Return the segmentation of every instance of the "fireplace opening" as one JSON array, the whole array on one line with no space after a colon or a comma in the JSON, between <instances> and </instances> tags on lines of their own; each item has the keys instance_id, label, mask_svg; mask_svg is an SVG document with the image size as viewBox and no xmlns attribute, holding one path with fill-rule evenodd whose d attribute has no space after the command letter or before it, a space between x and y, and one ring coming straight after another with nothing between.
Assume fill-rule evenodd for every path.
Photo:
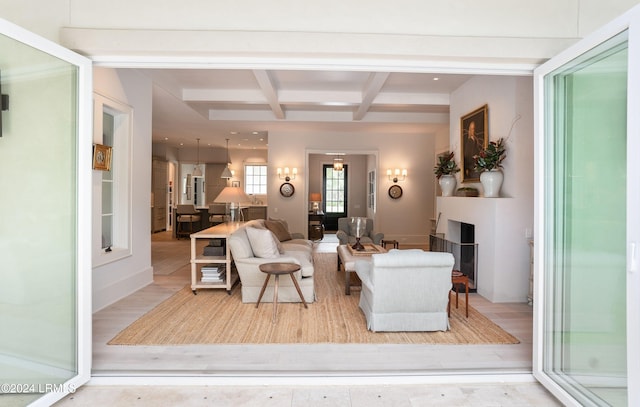
<instances>
[{"instance_id":1,"label":"fireplace opening","mask_svg":"<svg viewBox=\"0 0 640 407\"><path fill-rule=\"evenodd\" d=\"M448 231L448 236L442 233L434 233L430 235L430 251L448 252L453 254L455 260L454 269L459 271L468 277L469 283L469 292L477 292L477 273L478 251L478 243L475 242L475 225L457 221L449 220ZM465 287L461 285L458 289L463 291Z\"/></svg>"},{"instance_id":2,"label":"fireplace opening","mask_svg":"<svg viewBox=\"0 0 640 407\"><path fill-rule=\"evenodd\" d=\"M469 289L475 291L476 285L476 267L477 261L476 257L477 253L477 245L475 245L475 225L462 222L460 222L460 246L459 271L468 277L470 284Z\"/></svg>"}]
</instances>

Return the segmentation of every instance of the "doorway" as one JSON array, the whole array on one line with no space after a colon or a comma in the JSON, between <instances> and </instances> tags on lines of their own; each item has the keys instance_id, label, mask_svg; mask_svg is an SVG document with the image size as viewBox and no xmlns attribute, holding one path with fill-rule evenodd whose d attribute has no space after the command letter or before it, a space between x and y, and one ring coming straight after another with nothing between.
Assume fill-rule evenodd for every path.
<instances>
[{"instance_id":1,"label":"doorway","mask_svg":"<svg viewBox=\"0 0 640 407\"><path fill-rule=\"evenodd\" d=\"M336 170L332 164L323 164L323 196L326 197L323 203L323 210L325 214L325 229L328 231L337 231L338 218L347 217L348 190L348 165L343 165L341 170Z\"/></svg>"}]
</instances>

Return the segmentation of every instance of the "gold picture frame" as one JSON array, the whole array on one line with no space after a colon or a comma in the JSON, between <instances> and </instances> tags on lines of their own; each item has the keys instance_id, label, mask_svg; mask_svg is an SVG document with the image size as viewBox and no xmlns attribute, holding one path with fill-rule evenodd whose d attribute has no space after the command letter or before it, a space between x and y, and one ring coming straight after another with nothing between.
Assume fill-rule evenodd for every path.
<instances>
[{"instance_id":1,"label":"gold picture frame","mask_svg":"<svg viewBox=\"0 0 640 407\"><path fill-rule=\"evenodd\" d=\"M112 151L112 147L99 144L93 144L93 169L103 171L110 171L111 167Z\"/></svg>"},{"instance_id":2,"label":"gold picture frame","mask_svg":"<svg viewBox=\"0 0 640 407\"><path fill-rule=\"evenodd\" d=\"M488 105L485 105L461 117L460 122L461 141L460 144L462 153L461 156L461 163L462 183L469 182L479 182L480 173L474 170L475 162L473 157L479 154L481 150L486 149L489 141L488 130Z\"/></svg>"}]
</instances>

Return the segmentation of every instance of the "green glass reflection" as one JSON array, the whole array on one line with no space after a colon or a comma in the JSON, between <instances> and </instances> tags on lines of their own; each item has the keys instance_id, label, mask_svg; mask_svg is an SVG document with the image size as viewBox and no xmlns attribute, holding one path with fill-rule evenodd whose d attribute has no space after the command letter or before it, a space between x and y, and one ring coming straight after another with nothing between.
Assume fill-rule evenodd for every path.
<instances>
[{"instance_id":1,"label":"green glass reflection","mask_svg":"<svg viewBox=\"0 0 640 407\"><path fill-rule=\"evenodd\" d=\"M627 44L625 32L546 78L548 94L553 95L547 123L551 117L555 118L547 132L547 173L552 174L546 185L546 219L545 276L547 290L545 340L546 358L544 370L558 380L578 400L600 400L612 405L626 405L626 262L625 251L626 229L626 142Z\"/></svg>"},{"instance_id":2,"label":"green glass reflection","mask_svg":"<svg viewBox=\"0 0 640 407\"><path fill-rule=\"evenodd\" d=\"M0 383L43 384L60 384L77 374L76 283L76 208L77 116L78 73L76 67L0 34L0 66L2 70L2 91L10 97L10 110L3 112L3 136L0 140L0 179L0 211L3 215L0 228ZM11 395L0 395L3 402L22 404L26 398L11 402ZM40 394L26 397L38 398Z\"/></svg>"}]
</instances>

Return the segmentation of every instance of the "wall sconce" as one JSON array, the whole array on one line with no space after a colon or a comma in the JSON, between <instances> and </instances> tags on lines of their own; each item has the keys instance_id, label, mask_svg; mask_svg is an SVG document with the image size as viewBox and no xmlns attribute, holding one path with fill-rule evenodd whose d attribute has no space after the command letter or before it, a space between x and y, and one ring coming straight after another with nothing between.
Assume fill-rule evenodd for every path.
<instances>
[{"instance_id":1,"label":"wall sconce","mask_svg":"<svg viewBox=\"0 0 640 407\"><path fill-rule=\"evenodd\" d=\"M395 183L405 180L407 175L407 169L404 169L400 170L397 167L393 173L391 169L387 169L387 175L390 181L392 181ZM398 177L402 177L401 179Z\"/></svg>"},{"instance_id":2,"label":"wall sconce","mask_svg":"<svg viewBox=\"0 0 640 407\"><path fill-rule=\"evenodd\" d=\"M280 179L283 179L288 182L289 181L296 178L297 172L297 168L292 168L291 173L289 167L285 167L284 170L281 168L277 168L277 174Z\"/></svg>"}]
</instances>

